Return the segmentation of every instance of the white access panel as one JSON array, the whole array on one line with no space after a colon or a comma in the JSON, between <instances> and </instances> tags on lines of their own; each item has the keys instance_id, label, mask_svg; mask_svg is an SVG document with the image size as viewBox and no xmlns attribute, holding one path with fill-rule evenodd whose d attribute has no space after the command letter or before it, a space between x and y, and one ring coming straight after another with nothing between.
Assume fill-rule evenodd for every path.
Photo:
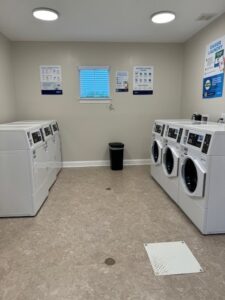
<instances>
[{"instance_id":1,"label":"white access panel","mask_svg":"<svg viewBox=\"0 0 225 300\"><path fill-rule=\"evenodd\" d=\"M180 241L176 242L151 243L144 245L153 269L156 276L169 275L185 274L192 273L196 273L203 272L202 268L184 241Z\"/></svg>"}]
</instances>

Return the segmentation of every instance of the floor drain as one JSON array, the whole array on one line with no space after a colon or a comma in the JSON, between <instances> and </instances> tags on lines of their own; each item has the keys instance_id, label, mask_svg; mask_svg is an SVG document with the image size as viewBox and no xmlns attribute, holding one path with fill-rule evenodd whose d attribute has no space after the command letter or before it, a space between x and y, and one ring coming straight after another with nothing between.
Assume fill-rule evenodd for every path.
<instances>
[{"instance_id":1,"label":"floor drain","mask_svg":"<svg viewBox=\"0 0 225 300\"><path fill-rule=\"evenodd\" d=\"M109 187L107 187L106 190L111 190L111 188Z\"/></svg>"},{"instance_id":2,"label":"floor drain","mask_svg":"<svg viewBox=\"0 0 225 300\"><path fill-rule=\"evenodd\" d=\"M115 264L116 263L114 259L112 258L108 258L105 260L105 264L110 266Z\"/></svg>"}]
</instances>

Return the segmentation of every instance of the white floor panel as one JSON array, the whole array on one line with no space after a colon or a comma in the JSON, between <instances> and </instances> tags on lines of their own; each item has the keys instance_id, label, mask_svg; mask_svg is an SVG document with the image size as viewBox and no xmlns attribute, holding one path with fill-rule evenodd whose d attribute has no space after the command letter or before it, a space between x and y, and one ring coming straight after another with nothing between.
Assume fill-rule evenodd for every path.
<instances>
[{"instance_id":1,"label":"white floor panel","mask_svg":"<svg viewBox=\"0 0 225 300\"><path fill-rule=\"evenodd\" d=\"M203 270L198 262L184 241L179 241L177 242L150 243L144 245L155 274L156 276L181 274L196 273L203 272Z\"/></svg>"}]
</instances>

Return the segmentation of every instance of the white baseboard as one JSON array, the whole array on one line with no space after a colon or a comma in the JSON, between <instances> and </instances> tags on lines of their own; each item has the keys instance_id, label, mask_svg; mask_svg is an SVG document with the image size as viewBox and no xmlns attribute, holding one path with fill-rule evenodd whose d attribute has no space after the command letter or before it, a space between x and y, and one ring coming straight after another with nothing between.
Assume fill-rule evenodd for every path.
<instances>
[{"instance_id":1,"label":"white baseboard","mask_svg":"<svg viewBox=\"0 0 225 300\"><path fill-rule=\"evenodd\" d=\"M70 168L87 167L99 167L108 166L110 165L110 161L108 160L100 160L98 161L64 161L63 164L63 168ZM127 166L150 165L150 159L133 159L129 160L124 160L124 166Z\"/></svg>"}]
</instances>

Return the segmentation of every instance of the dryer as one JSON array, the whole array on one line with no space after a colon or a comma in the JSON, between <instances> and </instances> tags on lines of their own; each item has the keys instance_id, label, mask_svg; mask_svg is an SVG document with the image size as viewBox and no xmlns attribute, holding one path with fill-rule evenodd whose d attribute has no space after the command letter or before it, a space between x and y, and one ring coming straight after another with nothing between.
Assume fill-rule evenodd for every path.
<instances>
[{"instance_id":1,"label":"dryer","mask_svg":"<svg viewBox=\"0 0 225 300\"><path fill-rule=\"evenodd\" d=\"M49 182L49 188L53 185L56 180L57 175L56 162L56 153L55 138L53 135L52 126L51 128L51 123L47 122L42 124L41 123L45 142L46 144L47 152L46 150L48 164Z\"/></svg>"},{"instance_id":2,"label":"dryer","mask_svg":"<svg viewBox=\"0 0 225 300\"><path fill-rule=\"evenodd\" d=\"M164 143L162 157L162 166L164 179L162 179L163 183L164 183L163 187L166 193L179 205L179 196L178 198L179 190L179 174L180 152L180 144L183 132L184 125L190 125L194 127L202 126L202 122L184 119L175 119L173 120L165 120L166 124L164 135ZM215 125L215 122L208 122L207 126Z\"/></svg>"},{"instance_id":3,"label":"dryer","mask_svg":"<svg viewBox=\"0 0 225 300\"><path fill-rule=\"evenodd\" d=\"M164 180L164 189L169 196L178 204L179 175L180 150L180 142L182 137L183 131L183 125L179 125L175 123L172 123L168 125L167 124L164 136L164 144L162 156L162 165Z\"/></svg>"},{"instance_id":4,"label":"dryer","mask_svg":"<svg viewBox=\"0 0 225 300\"><path fill-rule=\"evenodd\" d=\"M56 171L57 176L58 174L62 168L62 151L61 140L59 128L57 121L53 120L55 121L51 121L51 126L54 138L55 148L55 161L56 167L55 165Z\"/></svg>"},{"instance_id":5,"label":"dryer","mask_svg":"<svg viewBox=\"0 0 225 300\"><path fill-rule=\"evenodd\" d=\"M164 141L164 137L165 123L161 120L156 120L154 123L152 133L151 155L151 161L150 172L152 177L163 187L164 185L164 179L162 165L162 154Z\"/></svg>"},{"instance_id":6,"label":"dryer","mask_svg":"<svg viewBox=\"0 0 225 300\"><path fill-rule=\"evenodd\" d=\"M192 124L194 120L178 119L157 119L159 120L155 120L152 131L151 157L151 165L150 170L151 176L160 184L163 189L165 189L165 186L168 186L168 182L167 178L168 176L172 178L173 174L168 175L165 174L165 170L163 170L163 163L162 165L163 157L163 149L165 145L165 128L170 124L182 123L183 124ZM168 189L168 193L173 197L174 192L170 193ZM172 143L173 139L171 139ZM172 187L171 190L173 189Z\"/></svg>"},{"instance_id":7,"label":"dryer","mask_svg":"<svg viewBox=\"0 0 225 300\"><path fill-rule=\"evenodd\" d=\"M45 144L41 134L40 127L34 125L14 126L1 125L0 128L0 205L0 217L33 216L37 213L43 203L48 195L48 175L45 158Z\"/></svg>"},{"instance_id":8,"label":"dryer","mask_svg":"<svg viewBox=\"0 0 225 300\"><path fill-rule=\"evenodd\" d=\"M58 124L57 121L53 120L26 120L22 121L18 121L10 124L37 124L41 125L42 130L44 139L45 139L46 145L46 155L46 159L48 164L49 172L49 188L53 185L56 180L57 175L61 169L62 165L61 146L61 141L60 137ZM56 126L58 130L53 130Z\"/></svg>"},{"instance_id":9,"label":"dryer","mask_svg":"<svg viewBox=\"0 0 225 300\"><path fill-rule=\"evenodd\" d=\"M225 125L199 125L197 128L189 125L185 129L181 144L180 182L179 183L179 205L184 212L203 234L225 233L225 186L224 182L225 174Z\"/></svg>"}]
</instances>

